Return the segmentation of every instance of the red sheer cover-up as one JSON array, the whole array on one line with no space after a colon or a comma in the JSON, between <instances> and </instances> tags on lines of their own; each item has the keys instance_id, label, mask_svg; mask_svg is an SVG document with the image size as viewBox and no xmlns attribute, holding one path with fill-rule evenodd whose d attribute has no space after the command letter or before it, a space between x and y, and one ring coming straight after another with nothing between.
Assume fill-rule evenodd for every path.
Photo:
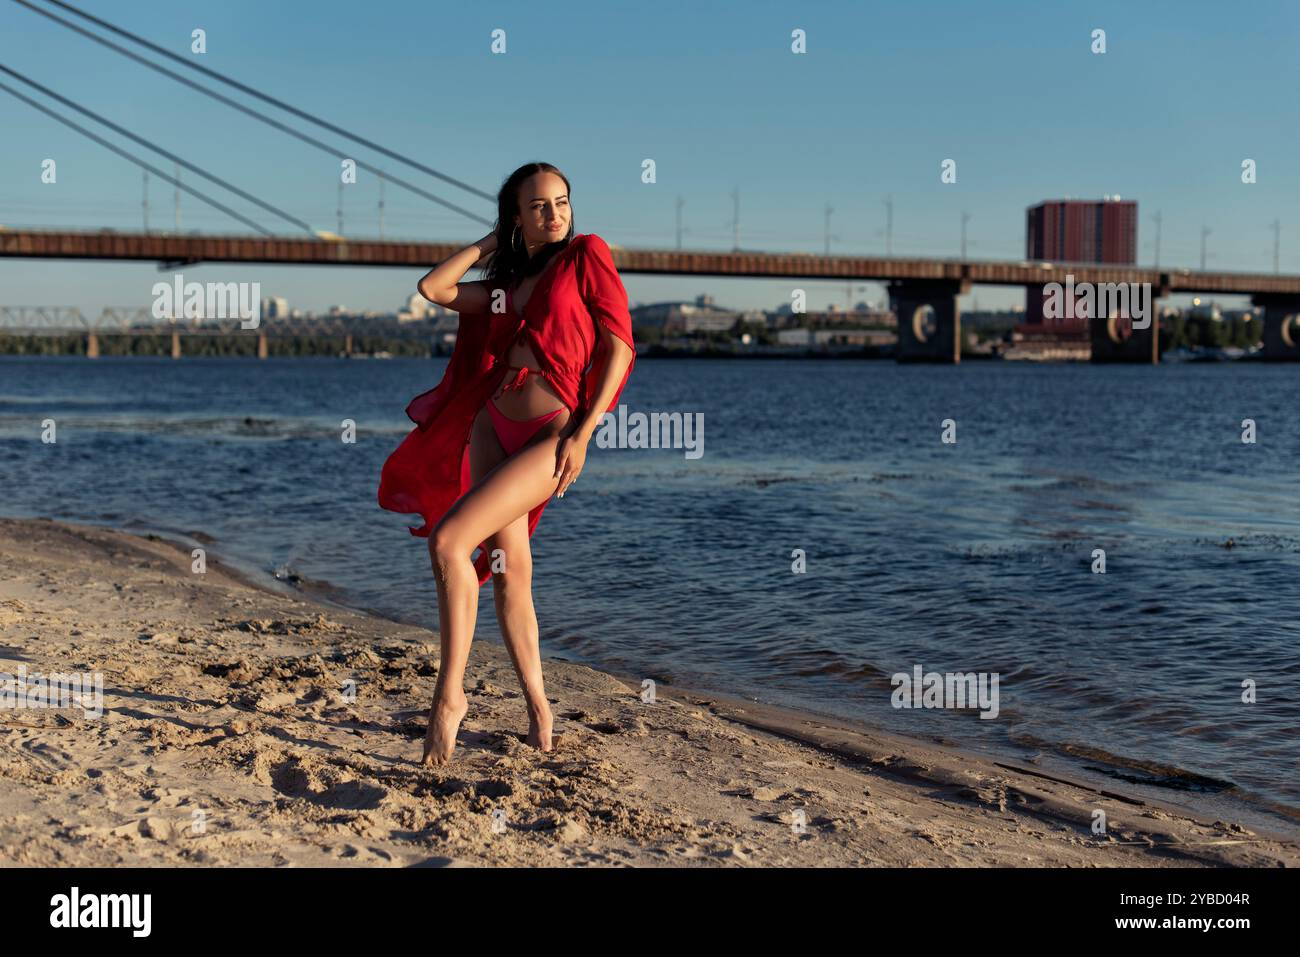
<instances>
[{"instance_id":1,"label":"red sheer cover-up","mask_svg":"<svg viewBox=\"0 0 1300 957\"><path fill-rule=\"evenodd\" d=\"M428 537L440 519L472 485L469 463L469 437L474 418L501 383L506 373L508 349L522 328L544 374L573 416L581 416L592 406L610 356L609 350L599 349L598 322L633 349L633 358L606 411L614 411L636 361L627 293L618 274L608 244L596 234L579 234L548 263L519 316L507 295L505 313L461 313L456 342L443 378L436 387L413 398L405 410L416 426L383 464L378 492L378 505L390 511L420 514L425 524L408 529L415 536ZM483 542L474 564L480 587L490 578L490 555ZM550 496L529 510L528 533L531 538Z\"/></svg>"}]
</instances>

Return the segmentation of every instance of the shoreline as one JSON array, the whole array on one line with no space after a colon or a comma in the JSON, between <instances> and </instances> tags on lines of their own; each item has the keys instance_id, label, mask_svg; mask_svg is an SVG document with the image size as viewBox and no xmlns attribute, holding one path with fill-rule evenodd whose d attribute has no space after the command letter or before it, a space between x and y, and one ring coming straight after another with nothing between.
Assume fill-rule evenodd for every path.
<instances>
[{"instance_id":1,"label":"shoreline","mask_svg":"<svg viewBox=\"0 0 1300 957\"><path fill-rule=\"evenodd\" d=\"M793 738L820 747L823 738L814 728L828 727L896 742L895 749L911 746L951 749L996 765L1013 765L1022 773L1063 780L1089 792L1104 793L1120 787L1134 797L1206 820L1233 820L1287 837L1300 836L1300 811L1227 784L1227 791L1182 789L1132 777L1156 769L1156 765L1118 755L1093 754L1087 766L1045 743L1036 748L1009 741L981 745L967 741L951 741L941 734L911 734L887 729L869 718L822 710L802 700L779 702L709 685L660 683L656 688L686 698L713 698L725 702L730 714L761 709L776 729L805 728ZM391 616L382 610L348 602L348 592L328 581L295 575L284 578L259 566L255 559L215 549L215 539L201 531L135 522L128 527L98 523L81 523L166 543L186 555L197 544L224 563L226 570L246 587L316 603L334 610L374 617L393 624L423 628L421 621ZM587 667L620 680L630 688L638 690L642 679L580 656L549 654L542 648L543 663L552 661ZM1185 769L1167 767L1181 778L1214 784L1226 784ZM503 648L495 633L475 637Z\"/></svg>"},{"instance_id":2,"label":"shoreline","mask_svg":"<svg viewBox=\"0 0 1300 957\"><path fill-rule=\"evenodd\" d=\"M545 755L526 746L522 700L504 647L475 640L465 679L471 706L451 765L427 769L416 764L437 663L436 633L326 601L284 585L285 594L209 553L207 575L192 575L188 545L163 537L41 519L0 519L0 670L96 670L104 673L104 717L37 710L0 712L5 759L0 766L3 841L19 865L487 865L1298 866L1300 845L1281 831L1216 820L1134 790L876 730L865 725L708 691L660 685L655 704L641 702L638 683L563 659L546 658L548 692L556 716L557 748ZM1108 834L1091 833L1096 810L1106 813ZM356 700L341 699L338 684L356 681Z\"/></svg>"}]
</instances>

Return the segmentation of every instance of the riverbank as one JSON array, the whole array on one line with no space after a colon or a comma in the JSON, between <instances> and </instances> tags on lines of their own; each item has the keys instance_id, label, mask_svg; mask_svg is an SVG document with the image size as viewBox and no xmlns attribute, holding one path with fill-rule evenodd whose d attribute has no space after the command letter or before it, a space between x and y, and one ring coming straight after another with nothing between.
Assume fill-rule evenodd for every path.
<instances>
[{"instance_id":1,"label":"riverbank","mask_svg":"<svg viewBox=\"0 0 1300 957\"><path fill-rule=\"evenodd\" d=\"M470 705L452 765L428 769L417 764L438 658L436 633L263 588L211 557L196 575L189 551L162 539L52 521L0 519L0 672L102 672L104 713L26 708L0 711L0 842L17 865L402 865L1081 866L1297 866L1298 844L1230 822L1203 820L1172 806L812 715L659 686L656 702L643 702L638 685L583 666L550 659L545 668L559 739L546 755L524 745L525 713L505 648L481 638L474 644L465 681ZM1107 834L1091 833L1096 810L1106 812Z\"/></svg>"}]
</instances>

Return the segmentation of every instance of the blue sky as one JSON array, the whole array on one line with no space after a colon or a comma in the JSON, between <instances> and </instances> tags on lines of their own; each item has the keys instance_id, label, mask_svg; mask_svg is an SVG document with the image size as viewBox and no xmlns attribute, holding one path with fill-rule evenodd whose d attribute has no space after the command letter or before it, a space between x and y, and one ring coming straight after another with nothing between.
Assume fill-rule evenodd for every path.
<instances>
[{"instance_id":1,"label":"blue sky","mask_svg":"<svg viewBox=\"0 0 1300 957\"><path fill-rule=\"evenodd\" d=\"M971 257L1019 259L1024 250L1024 209L1046 198L1119 195L1139 200L1139 261L1152 261L1155 211L1163 212L1162 264L1198 266L1201 225L1208 226L1210 268L1271 271L1273 218L1282 220L1281 270L1300 273L1300 140L1293 61L1300 29L1300 3L1123 2L675 3L464 3L220 0L79 0L81 7L187 57L195 27L208 34L203 63L490 192L522 162L542 158L567 171L577 227L624 246L673 246L676 197L684 198L685 247L730 249L733 188L740 191L740 237L744 248L821 252L826 203L832 205L833 252L884 253L884 196L894 198L894 255L957 255L962 211L968 211ZM312 149L71 33L8 0L0 0L0 62L171 148L320 228L334 229L339 157ZM141 171L0 91L0 224L135 229L141 225ZM146 304L156 266L0 260L0 303L82 306ZM250 280L302 307L393 308L411 292L421 271L225 266L184 269L186 279ZM711 293L726 306L771 308L788 298L789 282L627 276L634 303ZM387 236L471 242L487 228L390 185L387 194ZM347 234L377 235L377 183L364 172L343 199ZM368 158L491 220L493 204L348 146L342 154ZM183 196L183 228L246 233L240 224ZM153 226L171 227L173 188L155 180L151 192ZM845 300L844 284L810 284L810 309ZM1020 300L1019 292L977 290L981 306ZM235 199L232 204L277 231L293 229ZM40 163L57 159L59 183L40 183ZM807 31L808 54L789 52L794 28ZM506 30L508 53L490 53L491 30ZM940 163L957 160L957 183L940 183ZM641 183L641 162L656 160L658 183ZM1258 182L1240 182L1245 157L1257 161ZM1106 54L1089 50L1094 28L1106 30Z\"/></svg>"}]
</instances>

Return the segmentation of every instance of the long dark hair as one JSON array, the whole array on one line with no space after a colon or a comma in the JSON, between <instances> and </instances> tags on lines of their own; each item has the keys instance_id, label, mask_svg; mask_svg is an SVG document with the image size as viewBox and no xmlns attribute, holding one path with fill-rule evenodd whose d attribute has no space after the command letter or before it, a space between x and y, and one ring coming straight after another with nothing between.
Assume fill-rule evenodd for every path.
<instances>
[{"instance_id":1,"label":"long dark hair","mask_svg":"<svg viewBox=\"0 0 1300 957\"><path fill-rule=\"evenodd\" d=\"M509 175L499 190L497 201L498 215L495 227L497 249L491 254L484 278L508 288L523 278L541 272L553 256L565 248L576 234L572 215L571 188L568 178L554 165L543 162L533 162L521 166ZM563 239L546 245L530 258L520 229L517 233L513 220L520 213L519 192L523 182L532 176L544 172L556 174L566 183L566 193L570 193L570 225L568 233Z\"/></svg>"}]
</instances>

